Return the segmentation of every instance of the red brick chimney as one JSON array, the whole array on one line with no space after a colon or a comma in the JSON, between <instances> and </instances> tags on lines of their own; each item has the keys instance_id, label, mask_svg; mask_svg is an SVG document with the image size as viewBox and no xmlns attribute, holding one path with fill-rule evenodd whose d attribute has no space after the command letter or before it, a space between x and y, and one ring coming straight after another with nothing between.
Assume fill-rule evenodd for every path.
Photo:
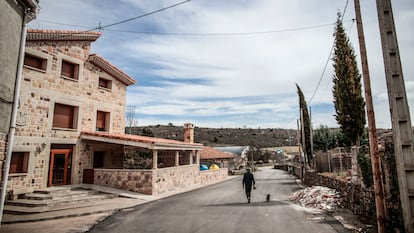
<instances>
[{"instance_id":1,"label":"red brick chimney","mask_svg":"<svg viewBox=\"0 0 414 233\"><path fill-rule=\"evenodd\" d=\"M187 143L194 143L194 125L191 123L185 123L184 126L184 142Z\"/></svg>"}]
</instances>

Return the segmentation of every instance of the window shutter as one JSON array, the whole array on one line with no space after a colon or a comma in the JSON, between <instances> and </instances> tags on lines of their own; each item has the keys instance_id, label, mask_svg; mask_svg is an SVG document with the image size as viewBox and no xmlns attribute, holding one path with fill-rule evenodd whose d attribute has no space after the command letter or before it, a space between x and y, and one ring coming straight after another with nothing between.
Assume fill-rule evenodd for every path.
<instances>
[{"instance_id":1,"label":"window shutter","mask_svg":"<svg viewBox=\"0 0 414 233\"><path fill-rule=\"evenodd\" d=\"M53 127L64 128L73 128L73 124L74 108L75 107L71 106L60 104L55 104L54 116L53 121Z\"/></svg>"},{"instance_id":2,"label":"window shutter","mask_svg":"<svg viewBox=\"0 0 414 233\"><path fill-rule=\"evenodd\" d=\"M105 131L106 119L106 113L101 111L97 111L97 115L96 126L97 131Z\"/></svg>"},{"instance_id":3,"label":"window shutter","mask_svg":"<svg viewBox=\"0 0 414 233\"><path fill-rule=\"evenodd\" d=\"M45 63L44 59L39 58L28 54L25 54L24 63L24 65L32 67L37 69L44 70L45 70L44 63L45 65Z\"/></svg>"},{"instance_id":4,"label":"window shutter","mask_svg":"<svg viewBox=\"0 0 414 233\"><path fill-rule=\"evenodd\" d=\"M76 78L75 75L75 64L70 63L65 61L62 61L61 74L63 76L75 79Z\"/></svg>"}]
</instances>

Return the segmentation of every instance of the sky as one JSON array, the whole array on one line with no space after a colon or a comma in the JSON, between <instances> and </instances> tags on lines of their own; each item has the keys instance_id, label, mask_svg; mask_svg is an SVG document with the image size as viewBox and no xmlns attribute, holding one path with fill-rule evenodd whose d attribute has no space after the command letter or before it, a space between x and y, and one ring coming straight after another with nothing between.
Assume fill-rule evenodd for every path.
<instances>
[{"instance_id":1,"label":"sky","mask_svg":"<svg viewBox=\"0 0 414 233\"><path fill-rule=\"evenodd\" d=\"M127 106L134 106L137 126L173 124L179 126L191 121L196 127L223 128L275 128L296 129L299 109L299 103L296 84L301 88L310 109L313 128L323 126L338 127L334 117L335 111L333 104L332 87L333 68L331 51L334 41L333 33L338 12L344 13L343 23L361 67L353 1L341 0L292 0L286 1L264 0L192 0L156 13L119 23L184 1L182 0L71 0L69 5L67 1L40 0L40 11L37 19L28 24L31 29L89 30L101 27L102 36L92 44L92 53L98 54L137 80L137 84L127 87ZM361 0L361 7L371 80L371 84L377 128L391 128L391 122L376 6L375 0ZM414 101L414 42L413 38L414 4L412 0L392 0L394 17L410 113L413 117Z\"/></svg>"}]
</instances>

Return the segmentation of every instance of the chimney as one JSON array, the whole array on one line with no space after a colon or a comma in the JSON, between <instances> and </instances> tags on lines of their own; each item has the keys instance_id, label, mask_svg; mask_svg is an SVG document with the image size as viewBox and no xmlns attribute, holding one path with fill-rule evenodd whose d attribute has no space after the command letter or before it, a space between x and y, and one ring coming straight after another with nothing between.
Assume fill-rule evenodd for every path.
<instances>
[{"instance_id":1,"label":"chimney","mask_svg":"<svg viewBox=\"0 0 414 233\"><path fill-rule=\"evenodd\" d=\"M191 123L185 123L184 126L184 142L187 143L194 143L194 125Z\"/></svg>"}]
</instances>

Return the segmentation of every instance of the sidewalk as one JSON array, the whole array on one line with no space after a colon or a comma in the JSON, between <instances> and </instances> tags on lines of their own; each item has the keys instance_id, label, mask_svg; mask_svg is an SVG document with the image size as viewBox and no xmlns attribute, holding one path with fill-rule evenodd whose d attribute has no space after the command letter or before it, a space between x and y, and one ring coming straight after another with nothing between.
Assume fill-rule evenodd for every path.
<instances>
[{"instance_id":1,"label":"sidewalk","mask_svg":"<svg viewBox=\"0 0 414 233\"><path fill-rule=\"evenodd\" d=\"M27 232L34 233L57 233L55 232L66 233L85 232L95 224L118 211L126 211L131 208L140 205L150 202L155 201L171 196L187 192L211 185L229 180L238 176L229 176L227 179L205 185L195 185L191 187L158 195L148 195L117 189L95 185L83 184L78 186L116 195L119 197L111 199L95 201L87 207L82 207L56 211L51 212L22 215L4 214L2 224L0 227L0 232L15 233L23 233Z\"/></svg>"}]
</instances>

